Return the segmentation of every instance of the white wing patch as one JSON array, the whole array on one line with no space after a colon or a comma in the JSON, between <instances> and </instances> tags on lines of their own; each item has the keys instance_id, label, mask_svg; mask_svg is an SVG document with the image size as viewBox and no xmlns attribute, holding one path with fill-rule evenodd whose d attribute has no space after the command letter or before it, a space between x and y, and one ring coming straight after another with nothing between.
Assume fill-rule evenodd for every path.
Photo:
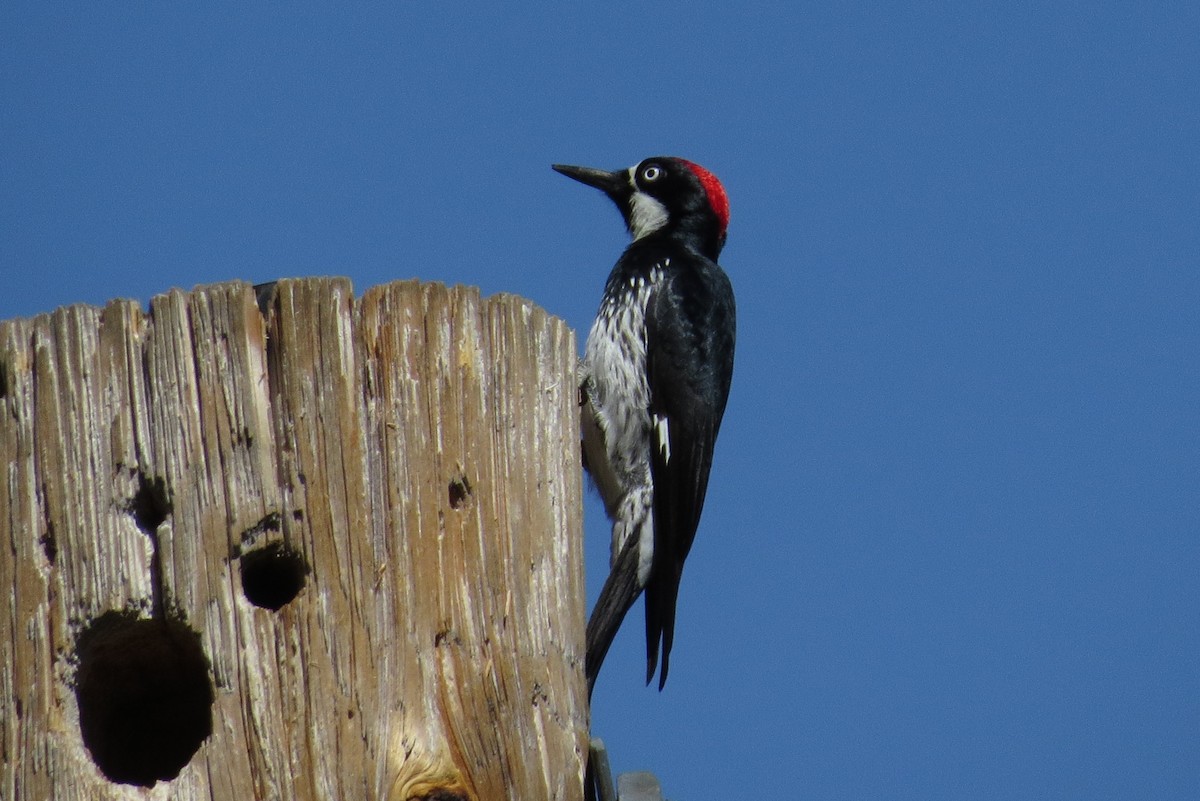
<instances>
[{"instance_id":1,"label":"white wing patch","mask_svg":"<svg viewBox=\"0 0 1200 801\"><path fill-rule=\"evenodd\" d=\"M656 446L663 459L664 464L669 464L671 456L670 440L668 418L660 415L655 415L653 421L653 426L655 434Z\"/></svg>"}]
</instances>

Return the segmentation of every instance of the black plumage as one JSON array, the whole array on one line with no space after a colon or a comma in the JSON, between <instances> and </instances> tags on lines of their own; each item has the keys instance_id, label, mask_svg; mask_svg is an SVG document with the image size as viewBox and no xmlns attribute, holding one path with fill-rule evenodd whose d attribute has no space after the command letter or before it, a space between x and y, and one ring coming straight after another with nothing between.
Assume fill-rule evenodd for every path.
<instances>
[{"instance_id":1,"label":"black plumage","mask_svg":"<svg viewBox=\"0 0 1200 801\"><path fill-rule=\"evenodd\" d=\"M668 674L680 578L700 521L716 439L730 389L735 341L735 301L730 281L716 261L724 244L729 205L719 181L705 169L680 158L656 157L619 172L555 165L557 171L603 190L619 207L634 238L609 275L599 313L589 335L580 373L585 461L613 522L613 567L587 625L587 670L589 694L619 625L641 591L645 591L648 683L658 670L660 690Z\"/></svg>"}]
</instances>

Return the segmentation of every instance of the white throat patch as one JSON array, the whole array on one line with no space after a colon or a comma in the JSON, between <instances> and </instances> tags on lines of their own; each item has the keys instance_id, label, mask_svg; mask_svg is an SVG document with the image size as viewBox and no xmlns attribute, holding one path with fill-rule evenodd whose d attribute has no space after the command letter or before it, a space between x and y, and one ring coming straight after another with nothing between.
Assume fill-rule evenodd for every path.
<instances>
[{"instance_id":1,"label":"white throat patch","mask_svg":"<svg viewBox=\"0 0 1200 801\"><path fill-rule=\"evenodd\" d=\"M635 241L663 227L668 222L668 212L664 205L651 196L641 191L635 189L631 199L630 230Z\"/></svg>"},{"instance_id":2,"label":"white throat patch","mask_svg":"<svg viewBox=\"0 0 1200 801\"><path fill-rule=\"evenodd\" d=\"M667 208L645 192L635 192L630 201L632 208L629 218L629 229L637 240L667 225Z\"/></svg>"}]
</instances>

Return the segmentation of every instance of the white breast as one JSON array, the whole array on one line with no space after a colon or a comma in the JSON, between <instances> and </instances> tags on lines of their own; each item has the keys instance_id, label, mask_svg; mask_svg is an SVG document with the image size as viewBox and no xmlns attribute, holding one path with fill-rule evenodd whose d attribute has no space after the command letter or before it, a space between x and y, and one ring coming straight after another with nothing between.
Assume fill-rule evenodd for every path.
<instances>
[{"instance_id":1,"label":"white breast","mask_svg":"<svg viewBox=\"0 0 1200 801\"><path fill-rule=\"evenodd\" d=\"M661 279L661 270L655 268L647 279L632 279L623 299L607 299L588 336L583 366L593 421L591 433L585 420L584 435L590 469L607 507L611 509L633 488L650 486L649 389L646 378L646 351L645 312L656 283ZM597 457L603 458L604 465L597 464Z\"/></svg>"}]
</instances>

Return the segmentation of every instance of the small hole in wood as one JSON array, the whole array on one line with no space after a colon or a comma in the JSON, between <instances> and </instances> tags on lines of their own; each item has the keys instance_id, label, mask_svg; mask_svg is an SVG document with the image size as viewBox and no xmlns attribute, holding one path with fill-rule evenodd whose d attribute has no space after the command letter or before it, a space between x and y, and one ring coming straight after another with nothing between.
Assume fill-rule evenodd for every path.
<instances>
[{"instance_id":1,"label":"small hole in wood","mask_svg":"<svg viewBox=\"0 0 1200 801\"><path fill-rule=\"evenodd\" d=\"M0 361L0 400L9 396L9 381L8 368L5 362Z\"/></svg>"},{"instance_id":2,"label":"small hole in wood","mask_svg":"<svg viewBox=\"0 0 1200 801\"><path fill-rule=\"evenodd\" d=\"M54 565L56 561L58 550L57 540L54 527L52 521L46 519L46 530L39 540L43 553L49 564Z\"/></svg>"},{"instance_id":3,"label":"small hole in wood","mask_svg":"<svg viewBox=\"0 0 1200 801\"><path fill-rule=\"evenodd\" d=\"M461 475L452 479L449 483L449 502L452 509L462 509L468 502L472 493L472 489L469 481L465 475Z\"/></svg>"},{"instance_id":4,"label":"small hole in wood","mask_svg":"<svg viewBox=\"0 0 1200 801\"><path fill-rule=\"evenodd\" d=\"M149 479L140 471L138 475L139 484L138 491L128 503L127 509L140 529L148 534L154 534L173 510L162 477Z\"/></svg>"},{"instance_id":5,"label":"small hole in wood","mask_svg":"<svg viewBox=\"0 0 1200 801\"><path fill-rule=\"evenodd\" d=\"M302 556L282 541L277 540L262 547L244 553L239 560L241 567L243 593L248 601L258 607L276 611L294 599L305 586L307 567Z\"/></svg>"},{"instance_id":6,"label":"small hole in wood","mask_svg":"<svg viewBox=\"0 0 1200 801\"><path fill-rule=\"evenodd\" d=\"M172 512L172 506L162 477L149 478L140 469L137 473L138 488L133 497L129 499L125 507L126 512L132 516L136 525L149 539L153 548L153 555L149 566L153 611L154 616L166 620L166 598L164 586L158 529Z\"/></svg>"},{"instance_id":7,"label":"small hole in wood","mask_svg":"<svg viewBox=\"0 0 1200 801\"><path fill-rule=\"evenodd\" d=\"M176 778L211 733L213 693L206 660L198 634L180 620L138 619L135 613L112 610L97 618L79 635L76 645L78 668L75 687L83 742L100 771L112 782L149 787Z\"/></svg>"}]
</instances>

